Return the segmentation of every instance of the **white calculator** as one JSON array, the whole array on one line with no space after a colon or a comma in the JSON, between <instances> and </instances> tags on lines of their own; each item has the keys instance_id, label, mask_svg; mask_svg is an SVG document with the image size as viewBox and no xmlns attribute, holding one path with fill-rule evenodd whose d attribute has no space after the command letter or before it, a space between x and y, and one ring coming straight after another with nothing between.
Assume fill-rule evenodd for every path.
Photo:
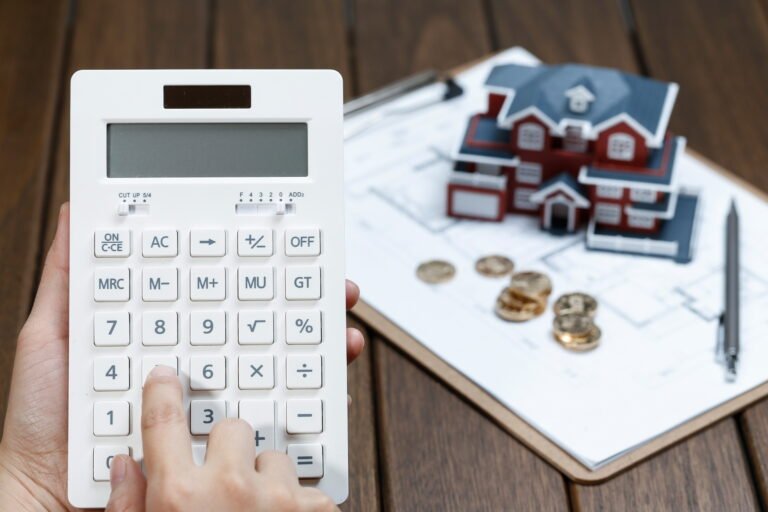
<instances>
[{"instance_id":1,"label":"white calculator","mask_svg":"<svg viewBox=\"0 0 768 512\"><path fill-rule=\"evenodd\" d=\"M109 469L113 456L124 453L142 461L141 399L143 379L156 364L174 367L182 380L195 461L203 463L209 430L224 417L240 417L252 425L257 453L272 449L284 452L293 460L303 484L318 487L340 504L348 494L343 187L342 81L338 72L323 70L134 70L76 72L71 83L71 180L69 422L68 493L75 507L104 507L110 494Z\"/></svg>"}]
</instances>

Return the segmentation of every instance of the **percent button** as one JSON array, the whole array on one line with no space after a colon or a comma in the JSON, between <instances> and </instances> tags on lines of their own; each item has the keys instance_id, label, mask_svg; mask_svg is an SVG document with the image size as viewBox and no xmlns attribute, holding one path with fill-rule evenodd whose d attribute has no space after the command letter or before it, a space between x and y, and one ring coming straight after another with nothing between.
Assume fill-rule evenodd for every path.
<instances>
[{"instance_id":1,"label":"percent button","mask_svg":"<svg viewBox=\"0 0 768 512\"><path fill-rule=\"evenodd\" d=\"M314 310L304 310L300 311L291 311L286 313L286 344L319 344L322 340L322 315L320 311Z\"/></svg>"}]
</instances>

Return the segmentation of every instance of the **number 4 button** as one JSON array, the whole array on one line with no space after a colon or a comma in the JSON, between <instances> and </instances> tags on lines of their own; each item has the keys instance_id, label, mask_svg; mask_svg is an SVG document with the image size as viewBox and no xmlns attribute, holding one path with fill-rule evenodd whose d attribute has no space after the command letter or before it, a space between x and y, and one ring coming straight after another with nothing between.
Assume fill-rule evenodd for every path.
<instances>
[{"instance_id":1,"label":"number 4 button","mask_svg":"<svg viewBox=\"0 0 768 512\"><path fill-rule=\"evenodd\" d=\"M128 390L130 386L130 363L128 357L98 357L94 359L93 387L97 391L121 391Z\"/></svg>"}]
</instances>

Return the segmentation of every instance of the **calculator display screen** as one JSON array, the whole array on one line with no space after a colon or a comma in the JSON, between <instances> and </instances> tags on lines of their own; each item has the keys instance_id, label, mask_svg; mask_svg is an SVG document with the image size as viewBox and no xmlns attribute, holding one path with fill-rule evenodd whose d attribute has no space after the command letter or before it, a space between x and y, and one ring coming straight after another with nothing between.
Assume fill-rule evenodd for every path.
<instances>
[{"instance_id":1,"label":"calculator display screen","mask_svg":"<svg viewBox=\"0 0 768 512\"><path fill-rule=\"evenodd\" d=\"M308 137L307 123L114 123L107 125L107 176L113 178L206 177L308 177Z\"/></svg>"}]
</instances>

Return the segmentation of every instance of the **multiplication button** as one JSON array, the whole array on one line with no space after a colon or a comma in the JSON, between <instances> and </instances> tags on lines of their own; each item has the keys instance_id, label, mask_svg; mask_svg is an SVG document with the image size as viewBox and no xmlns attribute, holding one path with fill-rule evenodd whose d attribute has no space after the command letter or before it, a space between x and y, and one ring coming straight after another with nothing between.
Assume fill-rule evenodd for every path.
<instances>
[{"instance_id":1,"label":"multiplication button","mask_svg":"<svg viewBox=\"0 0 768 512\"><path fill-rule=\"evenodd\" d=\"M287 229L285 233L285 254L288 256L316 256L320 254L321 250L320 230L316 228L304 228L300 229Z\"/></svg>"}]
</instances>

